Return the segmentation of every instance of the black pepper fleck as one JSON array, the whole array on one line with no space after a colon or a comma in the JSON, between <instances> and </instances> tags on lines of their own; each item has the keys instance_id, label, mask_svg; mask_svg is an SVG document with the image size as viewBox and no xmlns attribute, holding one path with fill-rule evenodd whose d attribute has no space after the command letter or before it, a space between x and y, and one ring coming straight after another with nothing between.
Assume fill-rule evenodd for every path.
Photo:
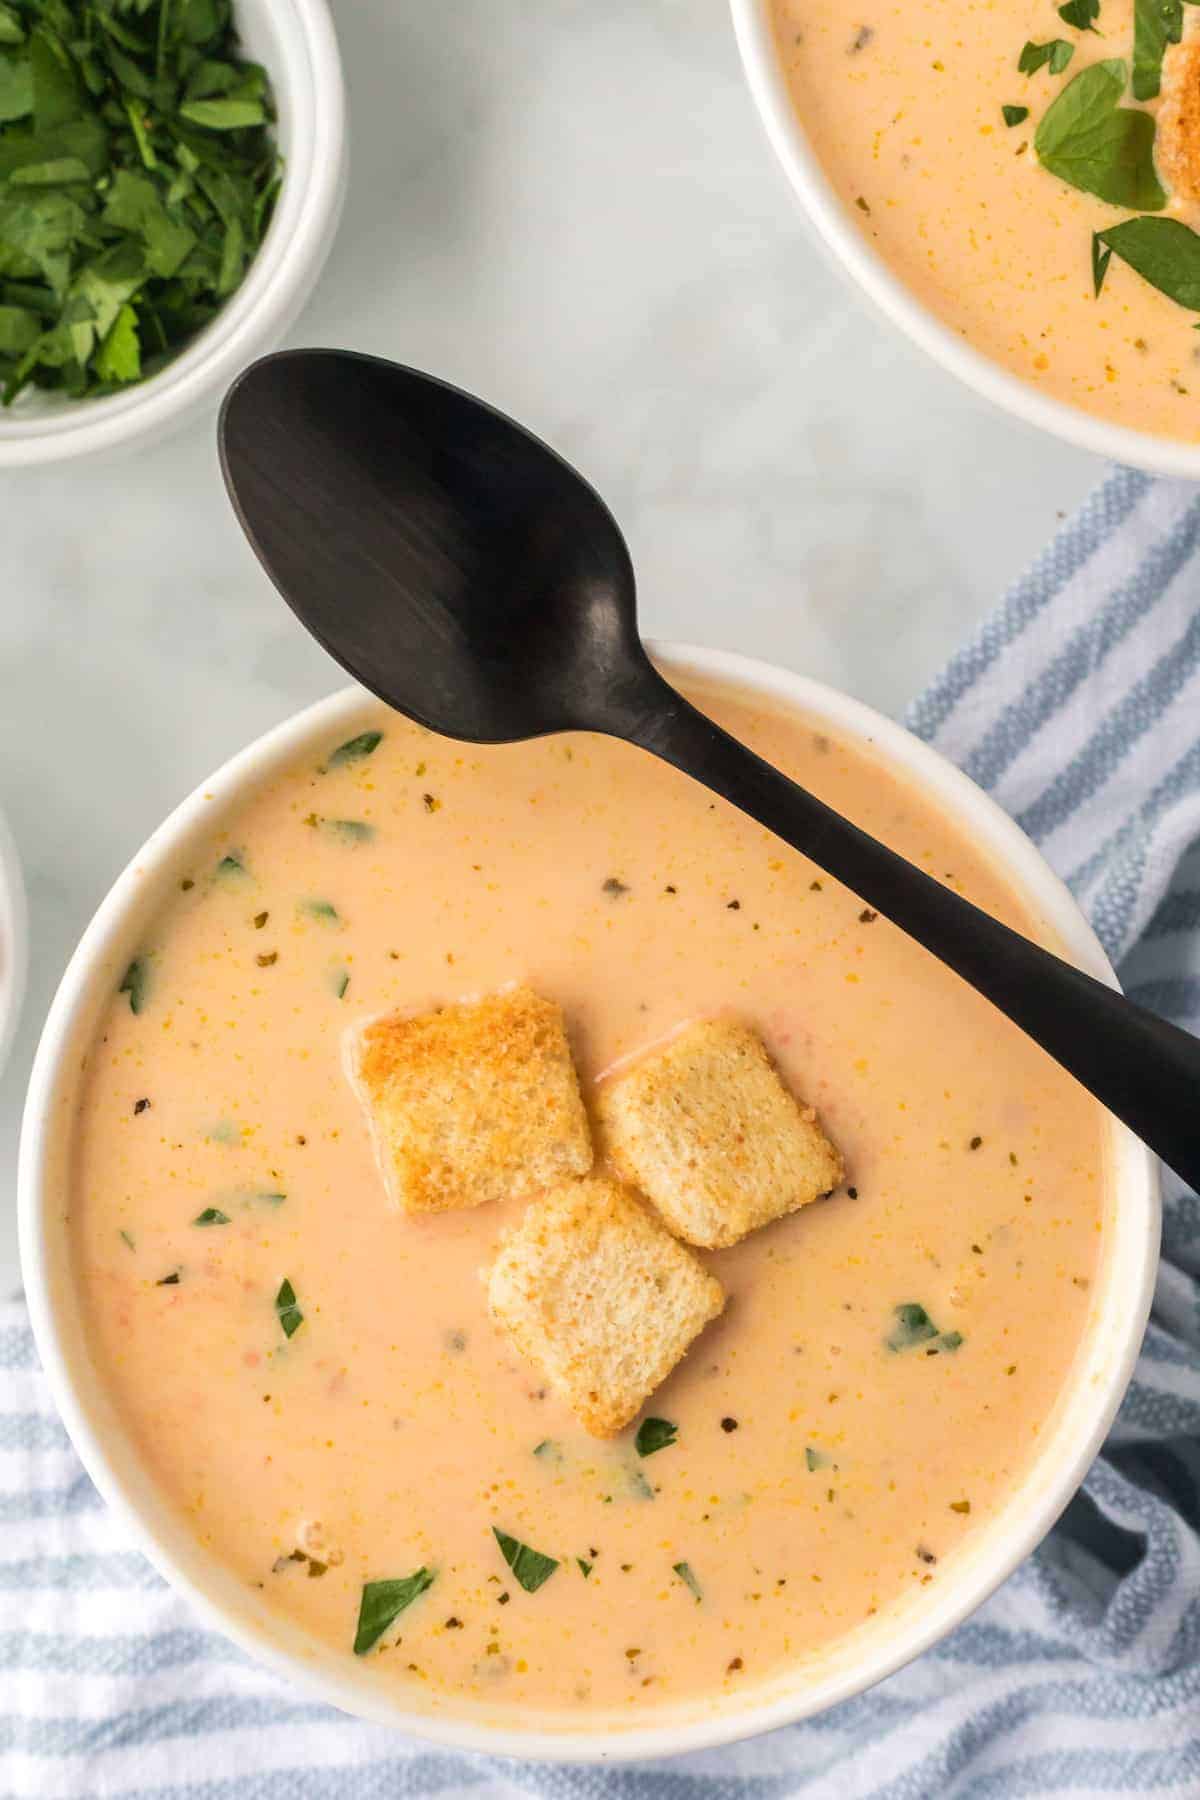
<instances>
[{"instance_id":1,"label":"black pepper fleck","mask_svg":"<svg viewBox=\"0 0 1200 1800\"><path fill-rule=\"evenodd\" d=\"M735 1418L727 1416L721 1419L721 1429L726 1433L732 1433L738 1429L738 1422Z\"/></svg>"},{"instance_id":2,"label":"black pepper fleck","mask_svg":"<svg viewBox=\"0 0 1200 1800\"><path fill-rule=\"evenodd\" d=\"M133 1110L134 1116L139 1115L149 1109L151 1105L151 1101L147 1098L140 1098L134 1103Z\"/></svg>"}]
</instances>

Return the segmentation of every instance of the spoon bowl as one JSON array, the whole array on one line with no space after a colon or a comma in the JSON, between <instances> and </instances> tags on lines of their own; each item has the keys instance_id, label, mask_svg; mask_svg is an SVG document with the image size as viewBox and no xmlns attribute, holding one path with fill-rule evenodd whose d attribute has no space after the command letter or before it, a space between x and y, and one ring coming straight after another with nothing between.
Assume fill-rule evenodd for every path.
<instances>
[{"instance_id":1,"label":"spoon bowl","mask_svg":"<svg viewBox=\"0 0 1200 1800\"><path fill-rule=\"evenodd\" d=\"M429 728L470 742L505 742L570 729L606 729L622 691L653 673L637 632L634 574L621 532L601 498L552 449L503 415L451 386L384 360L350 353L313 350L267 357L244 372L227 395L220 424L222 459L237 514L256 552L306 626L361 684ZM298 518L318 529L297 530Z\"/></svg>"}]
</instances>

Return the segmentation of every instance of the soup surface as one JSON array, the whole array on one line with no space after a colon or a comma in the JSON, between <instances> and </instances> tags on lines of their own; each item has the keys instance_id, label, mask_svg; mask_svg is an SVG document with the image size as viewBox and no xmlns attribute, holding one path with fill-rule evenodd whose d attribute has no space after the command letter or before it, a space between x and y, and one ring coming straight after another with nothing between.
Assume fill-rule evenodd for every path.
<instances>
[{"instance_id":1,"label":"soup surface","mask_svg":"<svg viewBox=\"0 0 1200 1800\"><path fill-rule=\"evenodd\" d=\"M1084 1333L1101 1239L1104 1139L1100 1109L984 1002L812 864L672 770L625 746L584 735L487 750L445 742L375 707L354 728L383 734L374 751L337 763L324 745L221 818L151 929L88 1054L69 1205L75 1269L91 1350L142 1459L200 1543L270 1605L352 1659L363 1584L432 1569L435 1579L369 1654L380 1674L427 1705L474 1696L489 1709L638 1717L659 1706L749 1689L937 1581L1026 1471ZM640 1457L633 1427L611 1443L589 1438L489 1323L480 1271L519 1210L505 1204L412 1219L390 1209L340 1057L344 1028L361 1014L442 1003L521 979L563 1004L584 1087L692 1015L730 1012L751 1022L846 1156L847 1186L707 1260L730 1301L645 1410L678 1428L673 1443ZM868 752L729 690L696 696L726 726L898 849L1011 923L1032 928L1000 872ZM496 1528L559 1562L536 1592L524 1592L499 1552ZM936 1333L893 1347L899 1307L923 1307Z\"/></svg>"},{"instance_id":2,"label":"soup surface","mask_svg":"<svg viewBox=\"0 0 1200 1800\"><path fill-rule=\"evenodd\" d=\"M1152 155L1142 138L1117 143L1109 92L1097 86L1086 108L1060 111L1048 150L1051 161L1092 186L1081 190L1042 163L1035 141L1052 103L1100 60L1119 63L1120 114L1142 110L1133 91L1134 0L1103 0L1094 30L1078 30L1042 0L988 0L965 6L930 0L773 0L779 50L803 126L834 187L879 255L926 306L971 344L1046 394L1121 425L1187 440L1200 439L1200 346L1194 328L1197 289L1186 278L1200 263L1200 237L1154 242L1168 220L1178 228L1200 226L1200 204L1180 194L1151 192ZM1190 295L1183 305L1113 254L1096 296L1092 235L1134 218L1154 218L1150 231L1158 278ZM1044 54L1057 42L1062 51L1029 74L1017 67L1026 45ZM1156 89L1143 110L1160 113L1157 72L1140 71L1137 86ZM1129 189L1116 204L1092 190L1118 191ZM1142 9L1146 18L1170 13L1166 7ZM1140 176L1128 175L1136 150ZM1090 0L1075 0L1082 17Z\"/></svg>"}]
</instances>

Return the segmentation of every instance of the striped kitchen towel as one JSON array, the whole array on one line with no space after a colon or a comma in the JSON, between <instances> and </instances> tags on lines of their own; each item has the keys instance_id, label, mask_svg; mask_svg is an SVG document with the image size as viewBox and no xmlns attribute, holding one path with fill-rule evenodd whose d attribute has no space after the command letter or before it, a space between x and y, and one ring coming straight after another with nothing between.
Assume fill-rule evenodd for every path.
<instances>
[{"instance_id":1,"label":"striped kitchen towel","mask_svg":"<svg viewBox=\"0 0 1200 1800\"><path fill-rule=\"evenodd\" d=\"M433 1795L560 1800L775 1800L789 1795L858 1800L1015 1800L1020 1796L1200 1796L1200 1199L1168 1179L1164 1260L1146 1346L1118 1422L1080 1497L1044 1546L968 1624L910 1668L821 1718L757 1741L664 1764L578 1772L435 1752L307 1701L203 1628L128 1544L75 1459L42 1382L22 1308L0 1309L0 1794L58 1800L168 1796L175 1800L374 1800ZM1136 997L1184 1025L1200 1026L1200 490L1117 471L912 711L911 723L1002 800L1071 883Z\"/></svg>"}]
</instances>

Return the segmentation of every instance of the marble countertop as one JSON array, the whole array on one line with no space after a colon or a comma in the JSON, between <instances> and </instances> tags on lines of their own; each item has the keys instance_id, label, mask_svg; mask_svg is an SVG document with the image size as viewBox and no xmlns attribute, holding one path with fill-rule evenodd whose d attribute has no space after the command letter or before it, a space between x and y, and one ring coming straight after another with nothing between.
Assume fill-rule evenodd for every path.
<instances>
[{"instance_id":1,"label":"marble countertop","mask_svg":"<svg viewBox=\"0 0 1200 1800\"><path fill-rule=\"evenodd\" d=\"M492 399L560 447L606 494L631 541L648 632L736 648L802 669L897 713L1100 476L1100 464L991 413L860 306L807 240L742 82L724 0L457 0L453 8L389 0L334 0L349 85L353 164L346 213L328 268L292 341L356 347L423 365ZM340 674L294 622L252 562L223 498L210 421L143 455L3 480L0 542L0 799L24 856L34 935L26 1015L0 1089L0 1294L18 1281L11 1196L22 1095L38 1029L67 956L113 876L172 805L247 739L340 682Z\"/></svg>"}]
</instances>

